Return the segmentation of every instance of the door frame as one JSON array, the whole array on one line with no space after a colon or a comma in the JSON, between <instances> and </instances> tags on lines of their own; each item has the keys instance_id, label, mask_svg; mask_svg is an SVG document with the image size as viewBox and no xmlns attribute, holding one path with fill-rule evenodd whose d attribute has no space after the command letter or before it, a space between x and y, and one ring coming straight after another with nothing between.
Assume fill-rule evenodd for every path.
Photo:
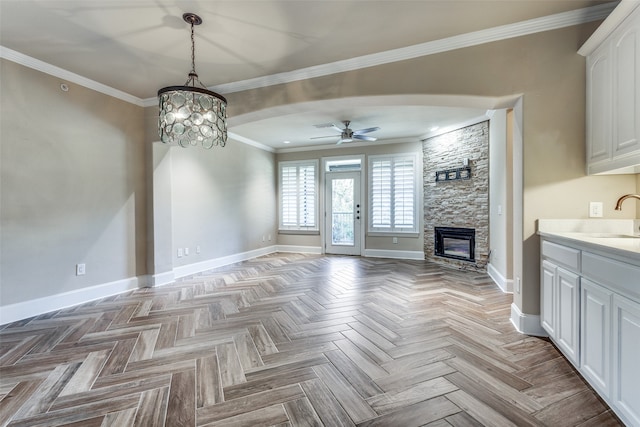
<instances>
[{"instance_id":1,"label":"door frame","mask_svg":"<svg viewBox=\"0 0 640 427\"><path fill-rule=\"evenodd\" d=\"M334 161L354 159L360 160L360 195L361 201L360 240L360 257L365 251L366 234L365 234L368 218L367 214L368 210L368 195L365 191L366 187L365 182L367 178L365 156L363 153L356 155L321 157L321 171L320 178L321 182L320 195L320 204L321 220L320 226L321 248L321 253L325 255L327 239L331 237L326 235L327 212L326 193L326 176L327 162ZM331 172L337 174L341 172ZM357 171L348 171L352 173Z\"/></svg>"}]
</instances>

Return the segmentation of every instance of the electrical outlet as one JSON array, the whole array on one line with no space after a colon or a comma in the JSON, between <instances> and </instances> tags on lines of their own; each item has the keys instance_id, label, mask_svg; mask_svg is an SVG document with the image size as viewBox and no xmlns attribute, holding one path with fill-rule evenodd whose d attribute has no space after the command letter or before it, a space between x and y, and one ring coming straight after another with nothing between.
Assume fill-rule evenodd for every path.
<instances>
[{"instance_id":1,"label":"electrical outlet","mask_svg":"<svg viewBox=\"0 0 640 427\"><path fill-rule=\"evenodd\" d=\"M515 290L517 294L520 294L521 292L521 281L520 277L516 277Z\"/></svg>"},{"instance_id":2,"label":"electrical outlet","mask_svg":"<svg viewBox=\"0 0 640 427\"><path fill-rule=\"evenodd\" d=\"M184 255L187 256L189 255L189 249L187 246L184 250Z\"/></svg>"},{"instance_id":3,"label":"electrical outlet","mask_svg":"<svg viewBox=\"0 0 640 427\"><path fill-rule=\"evenodd\" d=\"M393 237L392 242L393 244L397 244L398 243L398 239L397 237Z\"/></svg>"},{"instance_id":4,"label":"electrical outlet","mask_svg":"<svg viewBox=\"0 0 640 427\"><path fill-rule=\"evenodd\" d=\"M589 216L590 218L603 217L603 203L601 202L590 202L589 207Z\"/></svg>"},{"instance_id":5,"label":"electrical outlet","mask_svg":"<svg viewBox=\"0 0 640 427\"><path fill-rule=\"evenodd\" d=\"M196 248L196 254L200 254L201 250L201 249L200 245L197 245Z\"/></svg>"},{"instance_id":6,"label":"electrical outlet","mask_svg":"<svg viewBox=\"0 0 640 427\"><path fill-rule=\"evenodd\" d=\"M86 271L86 266L83 262L82 264L77 264L76 267L76 276L78 276L85 275Z\"/></svg>"},{"instance_id":7,"label":"electrical outlet","mask_svg":"<svg viewBox=\"0 0 640 427\"><path fill-rule=\"evenodd\" d=\"M177 251L177 257L179 258L183 256L183 250L182 248L178 248Z\"/></svg>"}]
</instances>

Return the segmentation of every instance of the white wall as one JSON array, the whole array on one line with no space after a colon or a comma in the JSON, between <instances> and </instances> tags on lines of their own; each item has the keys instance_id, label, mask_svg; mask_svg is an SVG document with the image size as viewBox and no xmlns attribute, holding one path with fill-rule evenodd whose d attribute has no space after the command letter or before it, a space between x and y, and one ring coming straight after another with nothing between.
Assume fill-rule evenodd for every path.
<instances>
[{"instance_id":1,"label":"white wall","mask_svg":"<svg viewBox=\"0 0 640 427\"><path fill-rule=\"evenodd\" d=\"M489 138L489 214L490 246L491 254L488 272L500 286L504 290L511 291L512 279L510 269L512 246L512 235L509 228L511 223L509 214L511 199L509 192L512 168L509 156L511 152L507 132L507 111L502 109L493 111L490 119Z\"/></svg>"}]
</instances>

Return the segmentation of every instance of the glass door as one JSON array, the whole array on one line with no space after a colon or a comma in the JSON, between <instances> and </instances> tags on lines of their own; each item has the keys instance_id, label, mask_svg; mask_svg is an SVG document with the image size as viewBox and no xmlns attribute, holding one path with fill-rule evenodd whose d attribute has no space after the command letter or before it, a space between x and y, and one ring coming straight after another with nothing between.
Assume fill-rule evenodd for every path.
<instances>
[{"instance_id":1,"label":"glass door","mask_svg":"<svg viewBox=\"0 0 640 427\"><path fill-rule=\"evenodd\" d=\"M325 174L326 202L325 233L325 252L332 254L361 255L361 244L360 240L362 211L360 197L360 172L330 172Z\"/></svg>"}]
</instances>

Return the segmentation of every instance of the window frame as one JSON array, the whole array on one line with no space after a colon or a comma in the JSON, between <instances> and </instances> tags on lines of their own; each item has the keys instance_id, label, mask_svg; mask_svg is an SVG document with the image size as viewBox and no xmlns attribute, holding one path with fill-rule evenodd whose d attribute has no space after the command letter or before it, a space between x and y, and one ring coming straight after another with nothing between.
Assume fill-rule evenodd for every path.
<instances>
[{"instance_id":1,"label":"window frame","mask_svg":"<svg viewBox=\"0 0 640 427\"><path fill-rule=\"evenodd\" d=\"M374 155L368 156L367 166L368 168L367 174L368 178L368 208L367 235L372 236L382 236L392 234L407 236L418 236L420 224L419 209L418 205L420 201L419 194L420 189L419 178L422 176L419 173L420 164L418 162L419 158L417 153L399 153L397 154ZM405 227L399 227L394 224L396 213L393 203L395 197L394 174L397 162L411 160L413 167L413 178L412 182L413 186L413 207L412 211L413 225L411 228ZM374 163L381 161L391 161L389 198L390 208L390 227L374 227L374 187L373 183L374 175Z\"/></svg>"},{"instance_id":2,"label":"window frame","mask_svg":"<svg viewBox=\"0 0 640 427\"><path fill-rule=\"evenodd\" d=\"M289 233L292 234L318 234L320 230L319 205L319 163L317 159L312 160L284 161L278 162L278 231L283 234ZM314 207L313 205L314 226L309 226L301 225L300 218L300 202L301 198L299 178L300 180L300 168L313 166L313 188L314 192L313 199ZM284 211L283 171L287 167L296 167L297 188L296 201L296 225L283 225L284 215Z\"/></svg>"}]
</instances>

